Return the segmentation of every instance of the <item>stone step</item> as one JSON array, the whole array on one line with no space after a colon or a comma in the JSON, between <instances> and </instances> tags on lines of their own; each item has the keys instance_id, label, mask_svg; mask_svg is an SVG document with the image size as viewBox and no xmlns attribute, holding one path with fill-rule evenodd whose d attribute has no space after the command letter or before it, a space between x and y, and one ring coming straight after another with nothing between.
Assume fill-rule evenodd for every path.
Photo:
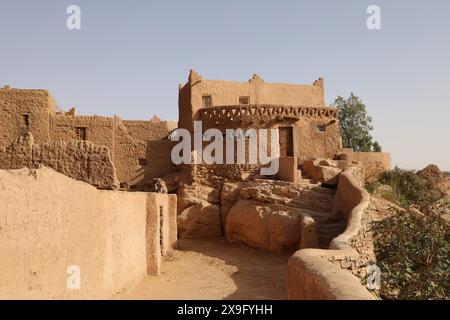
<instances>
[{"instance_id":1,"label":"stone step","mask_svg":"<svg viewBox=\"0 0 450 320\"><path fill-rule=\"evenodd\" d=\"M293 198L289 203L289 205L303 209L309 215L314 219L316 226L316 232L319 244L319 248L328 249L330 244L333 239L344 232L346 228L346 221L342 220L336 220L332 213L334 199L336 190L322 187L319 182L317 183L307 175L302 173L302 178L299 183L300 187L300 195Z\"/></svg>"},{"instance_id":2,"label":"stone step","mask_svg":"<svg viewBox=\"0 0 450 320\"><path fill-rule=\"evenodd\" d=\"M294 207L308 209L320 212L329 212L328 217L332 210L332 202L326 199L325 199L318 201L318 199L304 199L302 200L293 200L288 203L289 205Z\"/></svg>"},{"instance_id":3,"label":"stone step","mask_svg":"<svg viewBox=\"0 0 450 320\"><path fill-rule=\"evenodd\" d=\"M346 228L346 221L341 220L339 221L316 221L316 231L320 248L328 248L332 240L344 232Z\"/></svg>"}]
</instances>

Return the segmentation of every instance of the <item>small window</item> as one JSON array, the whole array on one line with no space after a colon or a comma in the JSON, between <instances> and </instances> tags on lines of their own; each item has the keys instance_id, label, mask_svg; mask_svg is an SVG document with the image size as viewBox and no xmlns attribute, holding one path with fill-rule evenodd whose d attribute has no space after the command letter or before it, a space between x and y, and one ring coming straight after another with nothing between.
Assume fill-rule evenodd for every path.
<instances>
[{"instance_id":1,"label":"small window","mask_svg":"<svg viewBox=\"0 0 450 320\"><path fill-rule=\"evenodd\" d=\"M87 128L83 127L77 127L75 128L76 130L76 135L78 140L87 140Z\"/></svg>"},{"instance_id":2,"label":"small window","mask_svg":"<svg viewBox=\"0 0 450 320\"><path fill-rule=\"evenodd\" d=\"M326 126L324 125L317 125L317 131L322 133L326 131Z\"/></svg>"},{"instance_id":3,"label":"small window","mask_svg":"<svg viewBox=\"0 0 450 320\"><path fill-rule=\"evenodd\" d=\"M242 105L249 105L250 103L250 97L248 96L243 96L239 98L239 104Z\"/></svg>"},{"instance_id":4,"label":"small window","mask_svg":"<svg viewBox=\"0 0 450 320\"><path fill-rule=\"evenodd\" d=\"M147 159L139 159L138 161L139 165L144 166L148 165L147 164Z\"/></svg>"},{"instance_id":5,"label":"small window","mask_svg":"<svg viewBox=\"0 0 450 320\"><path fill-rule=\"evenodd\" d=\"M204 108L211 107L212 105L212 96L210 95L206 95L202 97L202 107Z\"/></svg>"},{"instance_id":6,"label":"small window","mask_svg":"<svg viewBox=\"0 0 450 320\"><path fill-rule=\"evenodd\" d=\"M30 123L29 119L29 115L28 114L24 114L22 115L23 119L23 125L27 128L29 128Z\"/></svg>"}]
</instances>

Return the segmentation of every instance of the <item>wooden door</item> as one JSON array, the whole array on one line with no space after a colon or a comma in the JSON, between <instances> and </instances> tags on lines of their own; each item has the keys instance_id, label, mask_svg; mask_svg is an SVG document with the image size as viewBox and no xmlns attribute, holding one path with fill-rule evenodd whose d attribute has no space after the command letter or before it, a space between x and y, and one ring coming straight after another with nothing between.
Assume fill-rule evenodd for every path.
<instances>
[{"instance_id":1,"label":"wooden door","mask_svg":"<svg viewBox=\"0 0 450 320\"><path fill-rule=\"evenodd\" d=\"M279 137L280 153L280 157L292 157L294 156L293 147L293 128L291 127L280 127L279 130Z\"/></svg>"}]
</instances>

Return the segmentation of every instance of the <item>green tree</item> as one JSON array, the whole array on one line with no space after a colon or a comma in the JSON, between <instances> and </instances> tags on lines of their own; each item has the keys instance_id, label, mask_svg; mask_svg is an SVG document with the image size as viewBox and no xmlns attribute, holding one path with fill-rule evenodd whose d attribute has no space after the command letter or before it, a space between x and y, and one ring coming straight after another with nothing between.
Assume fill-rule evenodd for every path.
<instances>
[{"instance_id":1,"label":"green tree","mask_svg":"<svg viewBox=\"0 0 450 320\"><path fill-rule=\"evenodd\" d=\"M337 108L339 116L341 134L342 138L342 143L344 148L352 148L353 150L358 152L381 151L381 147L378 142L374 143L369 131L373 130L372 123L372 119L367 112L366 107L360 98L359 98L352 93L347 100L340 96L334 102L333 107Z\"/></svg>"},{"instance_id":2,"label":"green tree","mask_svg":"<svg viewBox=\"0 0 450 320\"><path fill-rule=\"evenodd\" d=\"M376 141L373 143L372 150L374 152L382 152L382 149L380 144Z\"/></svg>"}]
</instances>

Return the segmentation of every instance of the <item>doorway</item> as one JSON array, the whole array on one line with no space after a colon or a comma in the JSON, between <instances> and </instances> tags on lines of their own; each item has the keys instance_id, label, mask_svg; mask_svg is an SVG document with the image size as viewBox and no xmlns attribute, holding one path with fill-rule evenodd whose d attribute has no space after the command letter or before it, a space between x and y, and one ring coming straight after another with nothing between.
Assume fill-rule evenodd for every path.
<instances>
[{"instance_id":1,"label":"doorway","mask_svg":"<svg viewBox=\"0 0 450 320\"><path fill-rule=\"evenodd\" d=\"M294 156L293 143L293 127L279 127L279 139L280 153L280 157L292 157Z\"/></svg>"}]
</instances>

